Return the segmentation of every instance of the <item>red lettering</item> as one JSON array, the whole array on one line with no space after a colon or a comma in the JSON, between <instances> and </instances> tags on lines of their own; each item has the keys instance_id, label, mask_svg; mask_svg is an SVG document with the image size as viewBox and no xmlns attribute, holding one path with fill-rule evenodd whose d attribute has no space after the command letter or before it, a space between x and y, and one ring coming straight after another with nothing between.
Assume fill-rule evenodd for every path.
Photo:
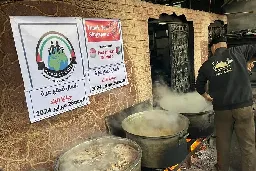
<instances>
[{"instance_id":1,"label":"red lettering","mask_svg":"<svg viewBox=\"0 0 256 171\"><path fill-rule=\"evenodd\" d=\"M102 81L103 82L107 81L106 78L103 78Z\"/></svg>"},{"instance_id":2,"label":"red lettering","mask_svg":"<svg viewBox=\"0 0 256 171\"><path fill-rule=\"evenodd\" d=\"M108 59L113 58L113 56L114 50L105 50L103 51L98 51L98 55L101 55L101 59L103 59L107 58Z\"/></svg>"},{"instance_id":3,"label":"red lettering","mask_svg":"<svg viewBox=\"0 0 256 171\"><path fill-rule=\"evenodd\" d=\"M65 97L61 97L61 101L64 102L65 102Z\"/></svg>"},{"instance_id":4,"label":"red lettering","mask_svg":"<svg viewBox=\"0 0 256 171\"><path fill-rule=\"evenodd\" d=\"M67 100L71 100L72 98L72 96L66 96L68 95L54 99L51 100L51 104L58 104L60 102L65 102Z\"/></svg>"},{"instance_id":5,"label":"red lettering","mask_svg":"<svg viewBox=\"0 0 256 171\"><path fill-rule=\"evenodd\" d=\"M105 53L101 51L98 51L98 55L103 54Z\"/></svg>"},{"instance_id":6,"label":"red lettering","mask_svg":"<svg viewBox=\"0 0 256 171\"><path fill-rule=\"evenodd\" d=\"M60 98L58 98L56 99L57 103L61 101Z\"/></svg>"},{"instance_id":7,"label":"red lettering","mask_svg":"<svg viewBox=\"0 0 256 171\"><path fill-rule=\"evenodd\" d=\"M72 98L72 96L67 97L66 95L68 101L69 100Z\"/></svg>"},{"instance_id":8,"label":"red lettering","mask_svg":"<svg viewBox=\"0 0 256 171\"><path fill-rule=\"evenodd\" d=\"M54 98L51 102L51 104L57 104L57 102Z\"/></svg>"},{"instance_id":9,"label":"red lettering","mask_svg":"<svg viewBox=\"0 0 256 171\"><path fill-rule=\"evenodd\" d=\"M109 77L107 78L103 78L102 81L103 82L111 81L116 79L116 77Z\"/></svg>"}]
</instances>

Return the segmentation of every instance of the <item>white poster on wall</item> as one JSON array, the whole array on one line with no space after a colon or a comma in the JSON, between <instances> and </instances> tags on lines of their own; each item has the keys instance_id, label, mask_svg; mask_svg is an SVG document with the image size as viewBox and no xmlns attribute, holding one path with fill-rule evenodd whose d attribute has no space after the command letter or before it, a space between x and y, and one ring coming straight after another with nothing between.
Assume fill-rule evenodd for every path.
<instances>
[{"instance_id":1,"label":"white poster on wall","mask_svg":"<svg viewBox=\"0 0 256 171\"><path fill-rule=\"evenodd\" d=\"M88 58L88 64L90 80L91 95L93 95L104 92L110 90L114 88L120 87L128 84L127 74L124 62L123 44L122 35L121 24L120 20L110 19L85 19L83 20L86 39L86 47Z\"/></svg>"},{"instance_id":2,"label":"white poster on wall","mask_svg":"<svg viewBox=\"0 0 256 171\"><path fill-rule=\"evenodd\" d=\"M88 93L90 88L86 72L88 69L88 63L86 56L84 32L81 18L65 17L24 17L18 16L16 17L10 17L11 24L16 48L18 55L20 65L25 88L25 91L30 120L32 123L73 109L85 105L89 103Z\"/></svg>"}]
</instances>

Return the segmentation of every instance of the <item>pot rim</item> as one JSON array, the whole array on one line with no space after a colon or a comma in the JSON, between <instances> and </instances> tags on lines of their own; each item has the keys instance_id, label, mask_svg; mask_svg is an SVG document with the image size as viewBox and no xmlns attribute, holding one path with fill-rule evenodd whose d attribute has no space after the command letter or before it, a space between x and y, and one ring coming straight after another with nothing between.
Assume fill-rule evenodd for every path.
<instances>
[{"instance_id":1,"label":"pot rim","mask_svg":"<svg viewBox=\"0 0 256 171\"><path fill-rule=\"evenodd\" d=\"M185 131L181 131L176 134L172 135L164 136L154 137L150 137L144 136L133 134L129 132L125 130L125 132L127 132L127 133L137 137L139 137L143 139L152 139L152 140L156 139L154 140L163 139L173 138L179 136L179 138L183 138L183 136L187 134L186 133Z\"/></svg>"},{"instance_id":2,"label":"pot rim","mask_svg":"<svg viewBox=\"0 0 256 171\"><path fill-rule=\"evenodd\" d=\"M136 117L139 115L143 115L144 112L148 112L146 111L142 112L139 112L131 115L127 117L123 120L121 125L124 131L127 133L131 134L131 135L139 137L145 139L163 139L172 138L178 136L181 138L188 132L186 131L189 127L190 123L189 119L185 116L181 114L179 114L177 115L183 119L181 120L185 120L186 122L187 123L185 128L180 131L176 133L171 135L161 136L147 136L137 135L126 130L124 125L127 121L128 120L131 118ZM163 111L168 113L168 111L162 110L155 110L156 111ZM149 110L149 111L153 111L153 110Z\"/></svg>"},{"instance_id":3,"label":"pot rim","mask_svg":"<svg viewBox=\"0 0 256 171\"><path fill-rule=\"evenodd\" d=\"M179 114L187 116L201 115L208 115L206 114L210 115L208 114L213 115L214 114L214 110L210 110L206 111L197 113L179 113Z\"/></svg>"}]
</instances>

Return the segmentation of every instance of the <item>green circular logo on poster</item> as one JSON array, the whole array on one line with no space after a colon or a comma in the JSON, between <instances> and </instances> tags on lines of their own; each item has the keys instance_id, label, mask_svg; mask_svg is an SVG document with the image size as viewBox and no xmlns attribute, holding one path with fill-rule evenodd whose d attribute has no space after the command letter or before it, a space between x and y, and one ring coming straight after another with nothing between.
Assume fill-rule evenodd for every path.
<instances>
[{"instance_id":1,"label":"green circular logo on poster","mask_svg":"<svg viewBox=\"0 0 256 171\"><path fill-rule=\"evenodd\" d=\"M67 37L62 34L58 32L52 31L45 33L39 40L36 49L36 60L38 67L38 71L42 71L42 75L46 78L53 81L54 82L60 82L65 81L71 76L74 71L75 67L75 64L77 64L74 49L71 43Z\"/></svg>"}]
</instances>

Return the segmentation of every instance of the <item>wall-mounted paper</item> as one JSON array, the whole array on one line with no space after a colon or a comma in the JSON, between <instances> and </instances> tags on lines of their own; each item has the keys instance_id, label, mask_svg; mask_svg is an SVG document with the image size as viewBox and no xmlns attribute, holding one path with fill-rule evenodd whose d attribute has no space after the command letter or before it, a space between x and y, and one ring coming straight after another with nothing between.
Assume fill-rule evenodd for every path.
<instances>
[{"instance_id":1,"label":"wall-mounted paper","mask_svg":"<svg viewBox=\"0 0 256 171\"><path fill-rule=\"evenodd\" d=\"M120 87L128 84L126 69L124 63L123 43L122 36L121 23L119 20L109 19L84 19L84 27L86 39L86 46L88 58L88 64L90 80L91 91L91 95L93 95L110 90L114 88ZM99 74L104 71L108 73Z\"/></svg>"},{"instance_id":2,"label":"wall-mounted paper","mask_svg":"<svg viewBox=\"0 0 256 171\"><path fill-rule=\"evenodd\" d=\"M88 70L88 63L86 56L84 32L81 18L63 17L24 17L19 16L17 17L10 17L11 24L16 48L18 55L20 65L25 88L26 97L29 113L29 118L32 123L51 116L56 115L75 108L85 105L89 103L88 93L89 91L88 78L85 70Z\"/></svg>"}]
</instances>

